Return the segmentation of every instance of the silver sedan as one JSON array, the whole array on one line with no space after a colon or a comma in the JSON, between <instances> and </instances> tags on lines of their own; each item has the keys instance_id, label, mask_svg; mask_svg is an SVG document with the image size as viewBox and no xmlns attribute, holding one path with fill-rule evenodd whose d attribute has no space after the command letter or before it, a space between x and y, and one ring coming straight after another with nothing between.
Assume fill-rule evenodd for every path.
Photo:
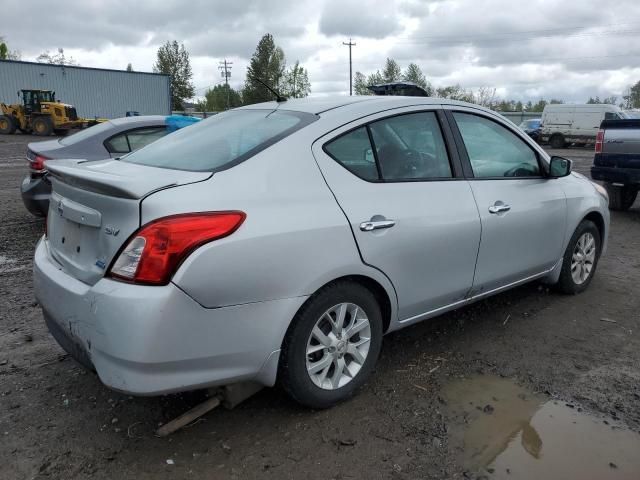
<instances>
[{"instance_id":1,"label":"silver sedan","mask_svg":"<svg viewBox=\"0 0 640 480\"><path fill-rule=\"evenodd\" d=\"M270 387L277 382L297 401L315 408L328 407L352 395L369 377L379 356L383 335L529 281L540 280L555 285L559 291L574 294L587 289L606 246L609 224L606 191L572 170L570 160L550 156L507 119L478 106L434 98L398 97L342 97L298 100L249 106L224 113L154 142L119 161L58 161L49 165L53 186L46 233L35 251L35 290L49 329L60 344L114 389L143 396L252 380Z\"/></svg>"}]
</instances>

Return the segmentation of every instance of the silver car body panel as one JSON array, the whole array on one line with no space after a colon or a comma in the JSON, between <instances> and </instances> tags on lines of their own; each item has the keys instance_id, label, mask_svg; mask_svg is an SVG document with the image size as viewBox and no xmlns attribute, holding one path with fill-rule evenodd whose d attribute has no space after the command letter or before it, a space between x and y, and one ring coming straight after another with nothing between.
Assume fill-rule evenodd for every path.
<instances>
[{"instance_id":1,"label":"silver car body panel","mask_svg":"<svg viewBox=\"0 0 640 480\"><path fill-rule=\"evenodd\" d=\"M88 353L102 380L114 389L137 394L160 394L252 379L271 386L275 381L280 347L291 321L304 302L322 286L342 277L363 277L378 284L387 295L391 308L388 332L537 278L557 278L562 253L578 223L595 211L603 220L605 249L609 218L606 201L585 178L577 174L558 179L500 180L493 184L460 178L446 181L370 184L355 177L322 151L322 145L342 132L370 120L402 112L443 108L473 109L517 131L516 127L498 115L463 103L426 98L378 97L286 101L286 109L319 113L321 118L232 168L214 173L176 171L119 163L117 174L108 161L53 166L56 201L62 201L62 214L51 204L48 236L37 247L34 265L35 291L46 317ZM199 247L183 262L167 286L144 286L115 281L105 277L106 268L130 235L142 224L172 214L241 209L248 217L233 235ZM383 232L361 232L357 226L377 213L395 219L397 225ZM481 211L500 197L515 207L502 218L487 218ZM519 259L508 237L515 238L528 251ZM548 155L522 133L521 136L548 163ZM272 109L285 107L272 102L250 108ZM73 231L69 245L61 239ZM510 261L518 268L506 268Z\"/></svg>"}]
</instances>

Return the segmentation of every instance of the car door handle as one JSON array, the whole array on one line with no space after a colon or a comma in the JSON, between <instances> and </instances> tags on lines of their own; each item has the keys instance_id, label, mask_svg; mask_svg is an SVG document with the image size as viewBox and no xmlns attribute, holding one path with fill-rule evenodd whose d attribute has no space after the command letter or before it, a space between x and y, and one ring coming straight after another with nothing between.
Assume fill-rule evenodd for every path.
<instances>
[{"instance_id":1,"label":"car door handle","mask_svg":"<svg viewBox=\"0 0 640 480\"><path fill-rule=\"evenodd\" d=\"M375 230L380 229L387 229L392 227L395 225L395 221L391 220L379 220L377 221L372 220L365 222L360 223L360 230L366 232Z\"/></svg>"},{"instance_id":2,"label":"car door handle","mask_svg":"<svg viewBox=\"0 0 640 480\"><path fill-rule=\"evenodd\" d=\"M508 211L511 209L510 205L502 204L494 204L488 208L490 214L495 214Z\"/></svg>"}]
</instances>

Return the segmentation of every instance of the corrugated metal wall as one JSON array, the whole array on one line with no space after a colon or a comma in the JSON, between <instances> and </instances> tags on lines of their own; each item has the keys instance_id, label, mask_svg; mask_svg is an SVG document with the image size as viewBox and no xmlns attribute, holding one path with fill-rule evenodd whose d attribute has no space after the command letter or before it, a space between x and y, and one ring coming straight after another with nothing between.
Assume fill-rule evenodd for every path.
<instances>
[{"instance_id":1,"label":"corrugated metal wall","mask_svg":"<svg viewBox=\"0 0 640 480\"><path fill-rule=\"evenodd\" d=\"M171 109L169 76L165 75L137 72L132 72L75 67L16 61L0 61L0 101L9 104L21 102L16 93L20 89L36 89L55 90L57 99L75 106L80 117L91 118L95 117L114 118L125 116L127 111L138 111L141 115L150 114L170 114Z\"/></svg>"}]
</instances>

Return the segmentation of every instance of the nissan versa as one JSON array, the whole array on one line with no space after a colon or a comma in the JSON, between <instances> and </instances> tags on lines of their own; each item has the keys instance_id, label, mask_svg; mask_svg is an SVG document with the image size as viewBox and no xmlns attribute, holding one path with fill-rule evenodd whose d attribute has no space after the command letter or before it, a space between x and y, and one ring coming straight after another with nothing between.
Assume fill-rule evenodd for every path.
<instances>
[{"instance_id":1,"label":"nissan versa","mask_svg":"<svg viewBox=\"0 0 640 480\"><path fill-rule=\"evenodd\" d=\"M35 251L35 291L51 334L81 363L96 370L101 380L115 390L140 395L153 395L250 380L269 386L279 383L297 402L322 409L348 397L367 380L376 363L385 334L537 278L573 295L587 289L606 246L609 223L606 191L572 170L570 160L549 156L521 130L498 114L470 104L432 98L383 96L293 100L255 105L225 112L161 139L119 160L86 161L62 160L49 164L53 188L45 234Z\"/></svg>"}]
</instances>

